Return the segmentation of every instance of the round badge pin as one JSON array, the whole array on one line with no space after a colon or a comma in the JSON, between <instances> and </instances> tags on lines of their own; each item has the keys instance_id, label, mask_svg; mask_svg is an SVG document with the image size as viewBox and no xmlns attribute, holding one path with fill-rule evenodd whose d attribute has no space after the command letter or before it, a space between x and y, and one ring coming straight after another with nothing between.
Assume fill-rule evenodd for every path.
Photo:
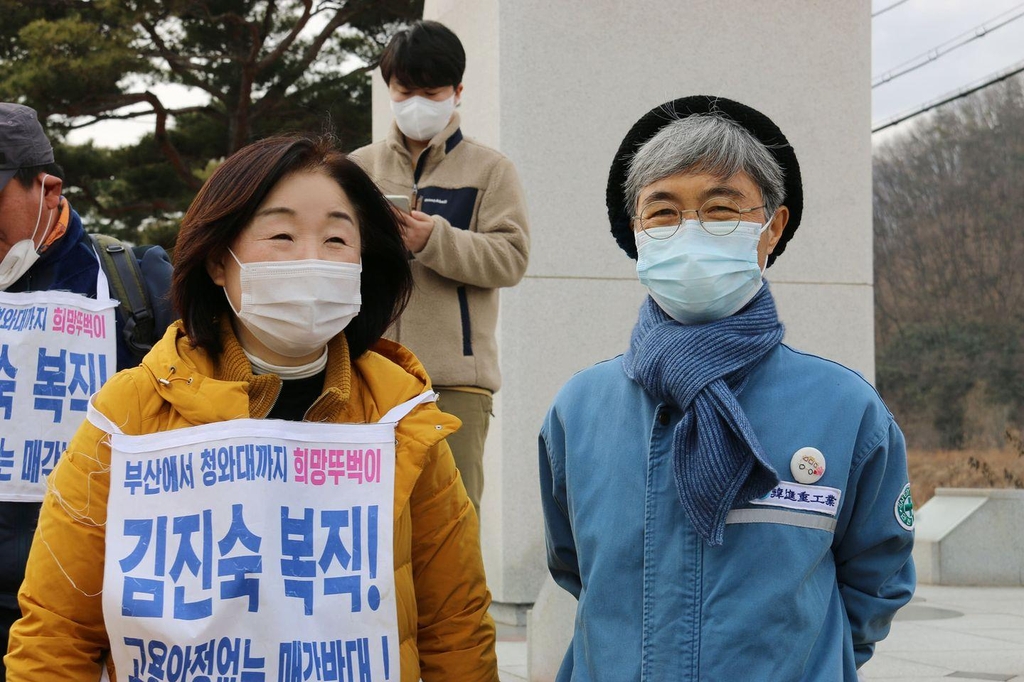
<instances>
[{"instance_id":1,"label":"round badge pin","mask_svg":"<svg viewBox=\"0 0 1024 682\"><path fill-rule=\"evenodd\" d=\"M826 464L824 455L815 447L803 447L796 451L791 460L791 474L796 482L804 484L813 484L821 479L825 471Z\"/></svg>"}]
</instances>

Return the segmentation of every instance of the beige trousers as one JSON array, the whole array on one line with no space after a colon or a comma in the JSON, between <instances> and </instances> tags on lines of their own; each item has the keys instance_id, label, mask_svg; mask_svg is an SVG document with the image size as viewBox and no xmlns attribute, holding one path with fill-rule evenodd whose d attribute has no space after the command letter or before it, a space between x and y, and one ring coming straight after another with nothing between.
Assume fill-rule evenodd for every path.
<instances>
[{"instance_id":1,"label":"beige trousers","mask_svg":"<svg viewBox=\"0 0 1024 682\"><path fill-rule=\"evenodd\" d=\"M480 504L484 483L483 458L484 449L493 403L493 396L464 391L435 387L436 391L439 395L438 408L457 417L462 421L462 427L447 439L469 497L479 516Z\"/></svg>"}]
</instances>

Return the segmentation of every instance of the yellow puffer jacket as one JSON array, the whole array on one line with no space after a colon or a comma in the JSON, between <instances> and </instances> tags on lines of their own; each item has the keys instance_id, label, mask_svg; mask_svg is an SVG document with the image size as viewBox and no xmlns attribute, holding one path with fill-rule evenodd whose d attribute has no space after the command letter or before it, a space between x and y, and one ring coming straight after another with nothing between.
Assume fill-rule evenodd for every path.
<instances>
[{"instance_id":1,"label":"yellow puffer jacket","mask_svg":"<svg viewBox=\"0 0 1024 682\"><path fill-rule=\"evenodd\" d=\"M490 601L478 541L478 520L466 494L444 437L457 429L459 420L426 403L398 423L394 504L394 553L402 681L497 681L494 624L487 611ZM5 659L8 682L98 679L104 659L113 680L101 600L104 563L104 529L109 481L110 450L104 432L87 422L82 425L51 476L19 598L23 616L11 630L9 652ZM145 434L245 417L265 418L280 392L280 379L273 375L255 376L228 322L221 325L225 349L218 360L192 347L178 323L172 326L139 367L116 374L95 397L95 407L127 434ZM345 423L374 423L392 407L422 393L431 384L418 360L400 345L384 341L352 362L342 333L329 344L326 389L306 414L306 420Z\"/></svg>"}]
</instances>

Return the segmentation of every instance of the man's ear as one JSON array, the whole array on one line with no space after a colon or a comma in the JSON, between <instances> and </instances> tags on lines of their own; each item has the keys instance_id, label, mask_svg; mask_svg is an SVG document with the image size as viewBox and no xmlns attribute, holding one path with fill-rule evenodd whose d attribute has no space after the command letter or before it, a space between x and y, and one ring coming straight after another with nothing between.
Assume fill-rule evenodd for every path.
<instances>
[{"instance_id":1,"label":"man's ear","mask_svg":"<svg viewBox=\"0 0 1024 682\"><path fill-rule=\"evenodd\" d=\"M455 101L455 105L458 106L461 102L461 97L463 90L463 84L459 83L454 89Z\"/></svg>"},{"instance_id":2,"label":"man's ear","mask_svg":"<svg viewBox=\"0 0 1024 682\"><path fill-rule=\"evenodd\" d=\"M783 235L790 216L789 209L785 206L781 206L776 212L771 224L768 229L769 234L768 253L772 253L776 245Z\"/></svg>"},{"instance_id":3,"label":"man's ear","mask_svg":"<svg viewBox=\"0 0 1024 682\"><path fill-rule=\"evenodd\" d=\"M45 209L49 211L56 210L59 204L63 186L63 181L59 178L55 176L47 174L41 174L40 176L43 187L43 201Z\"/></svg>"}]
</instances>

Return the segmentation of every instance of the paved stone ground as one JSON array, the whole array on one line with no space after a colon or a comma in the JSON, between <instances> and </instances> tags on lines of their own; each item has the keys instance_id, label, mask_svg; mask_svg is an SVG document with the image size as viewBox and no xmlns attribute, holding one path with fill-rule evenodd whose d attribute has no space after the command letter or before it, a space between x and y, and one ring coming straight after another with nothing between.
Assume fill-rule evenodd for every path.
<instances>
[{"instance_id":1,"label":"paved stone ground","mask_svg":"<svg viewBox=\"0 0 1024 682\"><path fill-rule=\"evenodd\" d=\"M919 585L914 600L898 614L888 638L879 645L874 656L861 670L862 678L870 682L896 680L903 682L954 682L958 680L1013 681L1024 682L1024 588L950 587ZM502 682L527 682L526 628L499 625L497 650Z\"/></svg>"},{"instance_id":2,"label":"paved stone ground","mask_svg":"<svg viewBox=\"0 0 1024 682\"><path fill-rule=\"evenodd\" d=\"M969 680L1024 681L1024 588L949 587L918 585L914 600L898 613L889 637L879 645L874 656L862 669L863 678L871 681L896 680L912 682L949 682L953 680Z\"/></svg>"},{"instance_id":3,"label":"paved stone ground","mask_svg":"<svg viewBox=\"0 0 1024 682\"><path fill-rule=\"evenodd\" d=\"M497 624L497 642L496 647L499 665L500 682L527 682L527 659L526 626L517 627L501 624Z\"/></svg>"}]
</instances>

